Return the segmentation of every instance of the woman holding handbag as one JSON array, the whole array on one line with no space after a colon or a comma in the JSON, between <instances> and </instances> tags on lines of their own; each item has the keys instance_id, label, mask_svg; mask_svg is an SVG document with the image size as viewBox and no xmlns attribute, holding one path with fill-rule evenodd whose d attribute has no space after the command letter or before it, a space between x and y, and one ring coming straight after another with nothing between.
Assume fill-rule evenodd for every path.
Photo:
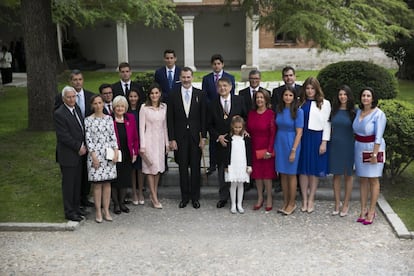
<instances>
[{"instance_id":1,"label":"woman holding handbag","mask_svg":"<svg viewBox=\"0 0 414 276\"><path fill-rule=\"evenodd\" d=\"M251 175L252 179L255 179L258 195L258 199L256 205L254 205L253 210L259 210L263 205L264 200L263 195L263 186L266 190L266 202L265 211L272 211L272 179L276 178L276 173L274 167L275 161L274 144L276 129L274 121L275 117L275 113L271 108L269 92L261 89L254 94L253 101L254 109L249 112L247 122L247 130L251 137L252 149L252 171Z\"/></svg>"}]
</instances>

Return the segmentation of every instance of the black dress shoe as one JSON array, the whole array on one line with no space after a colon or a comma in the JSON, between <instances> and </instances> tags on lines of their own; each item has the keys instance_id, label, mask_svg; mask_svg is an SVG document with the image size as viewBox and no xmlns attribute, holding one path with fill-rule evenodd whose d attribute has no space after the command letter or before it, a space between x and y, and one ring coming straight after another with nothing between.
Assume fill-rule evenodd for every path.
<instances>
[{"instance_id":1,"label":"black dress shoe","mask_svg":"<svg viewBox=\"0 0 414 276\"><path fill-rule=\"evenodd\" d=\"M121 214L121 210L119 206L114 206L114 213L118 215Z\"/></svg>"},{"instance_id":2,"label":"black dress shoe","mask_svg":"<svg viewBox=\"0 0 414 276\"><path fill-rule=\"evenodd\" d=\"M210 167L206 169L206 173L207 175L211 175L215 170L216 172L216 168L214 167Z\"/></svg>"},{"instance_id":3,"label":"black dress shoe","mask_svg":"<svg viewBox=\"0 0 414 276\"><path fill-rule=\"evenodd\" d=\"M223 208L227 203L227 201L223 200L219 200L217 203L216 207L219 208Z\"/></svg>"},{"instance_id":4,"label":"black dress shoe","mask_svg":"<svg viewBox=\"0 0 414 276\"><path fill-rule=\"evenodd\" d=\"M81 216L75 215L71 215L73 216L68 216L65 218L71 221L78 221L78 222L83 220Z\"/></svg>"},{"instance_id":5,"label":"black dress shoe","mask_svg":"<svg viewBox=\"0 0 414 276\"><path fill-rule=\"evenodd\" d=\"M90 213L84 210L80 209L78 212L78 215L81 216L85 216L89 214Z\"/></svg>"},{"instance_id":6,"label":"black dress shoe","mask_svg":"<svg viewBox=\"0 0 414 276\"><path fill-rule=\"evenodd\" d=\"M198 200L193 200L192 203L193 208L197 209L200 208L200 204Z\"/></svg>"},{"instance_id":7,"label":"black dress shoe","mask_svg":"<svg viewBox=\"0 0 414 276\"><path fill-rule=\"evenodd\" d=\"M180 200L179 207L180 208L185 208L187 205L189 201L188 200L184 201L186 200L182 200L181 202Z\"/></svg>"},{"instance_id":8,"label":"black dress shoe","mask_svg":"<svg viewBox=\"0 0 414 276\"><path fill-rule=\"evenodd\" d=\"M130 209L124 205L121 205L120 208L121 211L127 213L131 212L130 211Z\"/></svg>"}]
</instances>

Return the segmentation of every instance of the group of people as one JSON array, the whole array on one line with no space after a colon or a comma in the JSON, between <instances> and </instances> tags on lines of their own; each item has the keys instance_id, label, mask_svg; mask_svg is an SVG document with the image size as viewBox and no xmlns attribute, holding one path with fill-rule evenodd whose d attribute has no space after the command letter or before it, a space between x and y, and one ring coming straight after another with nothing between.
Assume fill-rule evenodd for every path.
<instances>
[{"instance_id":1,"label":"group of people","mask_svg":"<svg viewBox=\"0 0 414 276\"><path fill-rule=\"evenodd\" d=\"M213 55L211 59L212 72L204 77L201 90L192 86L193 74L192 68L176 66L176 56L174 50L165 50L164 55L165 66L155 72L154 82L145 93L138 83L131 81L131 68L127 62L119 65L120 81L114 84L101 84L98 96L83 89L83 77L81 71L72 71L70 80L71 86L66 86L56 98L55 117L57 140L57 160L61 167L65 217L70 220L80 221L85 214L83 207L92 205L87 199L92 182L96 222L113 221L108 207L112 197L113 213L129 212L125 199L127 188L131 188L132 205L144 205L143 184L146 175L152 207L161 209L162 205L158 198L158 185L161 175L166 169L166 156L169 151L174 151L174 159L179 168L181 199L177 207L184 208L190 203L196 209L200 208L201 156L208 136L210 156L209 174L218 171L219 197L216 208L224 208L230 199L232 213L244 213L243 204L244 183L254 182L257 189L257 201L252 210L264 208L267 212L273 210L272 181L279 175L283 192L283 206L277 211L285 215L290 215L297 209L296 194L299 179L302 201L301 212L312 213L315 209L315 196L319 179L330 173L334 175L335 210L331 214L344 216L348 214L354 164L361 183L361 212L358 221L364 224L371 224L375 217L375 207L379 192L379 178L382 174L385 146L383 137L386 121L384 113L377 107L378 100L372 88L365 88L361 91L359 109L356 109L350 89L346 85L340 88L331 108L330 102L325 99L318 80L311 76L301 86L295 83L296 77L294 67L285 67L282 71L283 85L270 92L260 86L261 74L256 69L249 73L249 86L235 94L235 78L223 70L224 64L222 55ZM345 197L343 205L340 200L341 175L345 178ZM368 207L369 193L371 201Z\"/></svg>"}]
</instances>

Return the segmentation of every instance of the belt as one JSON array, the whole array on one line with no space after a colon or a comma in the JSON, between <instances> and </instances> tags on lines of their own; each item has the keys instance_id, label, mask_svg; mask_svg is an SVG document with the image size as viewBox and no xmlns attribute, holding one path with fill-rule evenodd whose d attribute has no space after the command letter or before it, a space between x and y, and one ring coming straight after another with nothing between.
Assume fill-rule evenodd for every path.
<instances>
[{"instance_id":1,"label":"belt","mask_svg":"<svg viewBox=\"0 0 414 276\"><path fill-rule=\"evenodd\" d=\"M359 142L366 143L374 142L375 140L375 135L367 136L360 136L356 134L355 135L355 140Z\"/></svg>"}]
</instances>

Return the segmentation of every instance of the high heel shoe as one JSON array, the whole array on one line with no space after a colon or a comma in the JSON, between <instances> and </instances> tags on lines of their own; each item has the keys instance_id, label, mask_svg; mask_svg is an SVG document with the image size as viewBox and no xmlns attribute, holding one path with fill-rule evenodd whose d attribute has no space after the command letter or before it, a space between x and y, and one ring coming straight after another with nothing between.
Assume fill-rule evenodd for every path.
<instances>
[{"instance_id":1,"label":"high heel shoe","mask_svg":"<svg viewBox=\"0 0 414 276\"><path fill-rule=\"evenodd\" d=\"M297 205L296 205L292 208L291 212L290 210L289 212L284 210L283 213L283 214L287 216L287 215L291 215L293 213L295 213L293 212L297 209Z\"/></svg>"},{"instance_id":2,"label":"high heel shoe","mask_svg":"<svg viewBox=\"0 0 414 276\"><path fill-rule=\"evenodd\" d=\"M343 208L339 215L340 217L344 217L348 215L349 207L349 205L346 209L345 211L345 208Z\"/></svg>"},{"instance_id":3,"label":"high heel shoe","mask_svg":"<svg viewBox=\"0 0 414 276\"><path fill-rule=\"evenodd\" d=\"M262 208L263 204L263 202L259 203L261 204L257 204L253 206L253 210L258 210Z\"/></svg>"},{"instance_id":4,"label":"high heel shoe","mask_svg":"<svg viewBox=\"0 0 414 276\"><path fill-rule=\"evenodd\" d=\"M361 214L365 213L363 211L359 216L357 220L356 221L356 222L361 223L363 223L365 221L365 217L368 215L368 211L367 213L366 211L364 216Z\"/></svg>"},{"instance_id":5,"label":"high heel shoe","mask_svg":"<svg viewBox=\"0 0 414 276\"><path fill-rule=\"evenodd\" d=\"M95 222L98 223L102 223L103 219L102 221L102 218L95 218Z\"/></svg>"},{"instance_id":6,"label":"high heel shoe","mask_svg":"<svg viewBox=\"0 0 414 276\"><path fill-rule=\"evenodd\" d=\"M365 219L364 222L361 223L364 225L369 225L373 223L376 216L376 215L375 211L371 220Z\"/></svg>"},{"instance_id":7,"label":"high heel shoe","mask_svg":"<svg viewBox=\"0 0 414 276\"><path fill-rule=\"evenodd\" d=\"M113 220L111 216L105 212L103 214L103 218L105 221L112 222Z\"/></svg>"},{"instance_id":8,"label":"high heel shoe","mask_svg":"<svg viewBox=\"0 0 414 276\"><path fill-rule=\"evenodd\" d=\"M268 206L270 207L266 206L265 209L266 212L268 212L272 210L272 206Z\"/></svg>"}]
</instances>

